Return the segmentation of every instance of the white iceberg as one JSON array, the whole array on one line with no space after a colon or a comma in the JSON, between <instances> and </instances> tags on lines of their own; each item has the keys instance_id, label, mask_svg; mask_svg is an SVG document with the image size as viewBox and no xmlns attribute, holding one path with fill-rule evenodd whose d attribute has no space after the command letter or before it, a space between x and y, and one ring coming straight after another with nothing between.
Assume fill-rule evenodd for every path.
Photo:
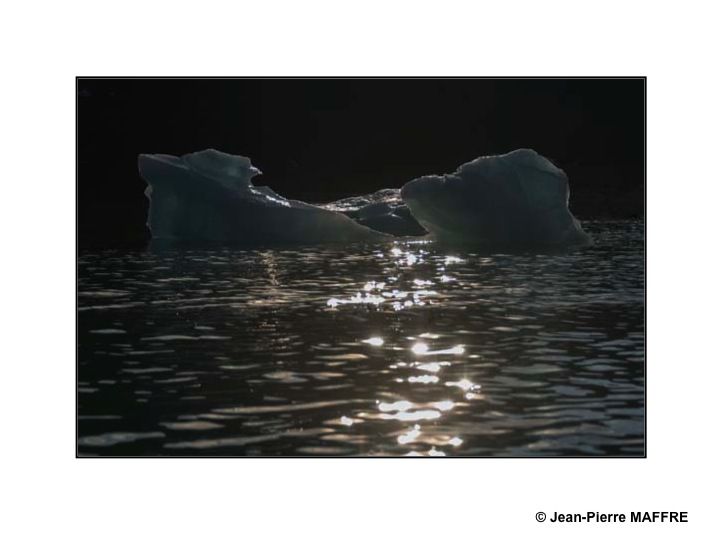
<instances>
[{"instance_id":1,"label":"white iceberg","mask_svg":"<svg viewBox=\"0 0 720 540\"><path fill-rule=\"evenodd\" d=\"M418 222L437 240L443 242L471 244L492 247L507 247L528 248L582 245L589 242L589 238L568 208L569 193L568 178L563 171L533 150L521 149L503 155L482 157L462 165L453 173L440 176L434 175L420 177L405 184L401 190L402 198Z\"/></svg>"},{"instance_id":2,"label":"white iceberg","mask_svg":"<svg viewBox=\"0 0 720 540\"><path fill-rule=\"evenodd\" d=\"M139 172L148 184L146 192L150 205L147 224L151 231L153 239L192 244L210 243L244 245L309 244L322 243L375 242L389 237L356 222L339 212L282 197L268 187L254 186L251 179L260 172L246 157L230 155L210 149L178 157L160 154L141 154L138 158Z\"/></svg>"}]
</instances>

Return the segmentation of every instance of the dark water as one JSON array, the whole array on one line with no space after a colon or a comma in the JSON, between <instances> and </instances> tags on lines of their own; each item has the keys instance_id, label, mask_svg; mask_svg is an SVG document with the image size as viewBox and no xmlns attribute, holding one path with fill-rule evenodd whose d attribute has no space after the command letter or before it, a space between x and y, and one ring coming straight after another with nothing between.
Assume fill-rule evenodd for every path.
<instances>
[{"instance_id":1,"label":"dark water","mask_svg":"<svg viewBox=\"0 0 720 540\"><path fill-rule=\"evenodd\" d=\"M380 455L517 456L638 456L644 454L644 229L640 222L602 222L585 224L597 244L568 254L489 255L441 249L429 243L397 243L379 246L246 251L98 252L80 254L79 265L78 445L80 455L292 455L315 456Z\"/></svg>"}]
</instances>

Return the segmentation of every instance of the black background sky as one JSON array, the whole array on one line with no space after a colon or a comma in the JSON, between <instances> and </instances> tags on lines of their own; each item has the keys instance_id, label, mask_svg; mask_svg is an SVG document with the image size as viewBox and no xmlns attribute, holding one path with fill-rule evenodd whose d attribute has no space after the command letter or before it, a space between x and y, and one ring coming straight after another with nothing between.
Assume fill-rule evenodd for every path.
<instances>
[{"instance_id":1,"label":"black background sky","mask_svg":"<svg viewBox=\"0 0 720 540\"><path fill-rule=\"evenodd\" d=\"M565 170L570 178L572 212L581 219L641 217L644 213L645 79L96 79L82 78L78 80L78 226L80 248L144 245L150 235L145 227L147 203L143 193L145 184L136 171L138 153L182 154L207 148L248 156L264 172L254 183L268 185L283 195L312 202L322 202L388 187L399 187L416 176L454 171L457 166L480 155L502 153L518 148L533 148Z\"/></svg>"}]
</instances>

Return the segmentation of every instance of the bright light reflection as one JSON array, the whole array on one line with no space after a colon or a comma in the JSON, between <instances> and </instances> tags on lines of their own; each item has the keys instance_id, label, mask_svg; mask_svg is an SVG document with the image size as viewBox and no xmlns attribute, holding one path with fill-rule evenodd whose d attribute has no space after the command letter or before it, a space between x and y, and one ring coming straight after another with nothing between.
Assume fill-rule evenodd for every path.
<instances>
[{"instance_id":1,"label":"bright light reflection","mask_svg":"<svg viewBox=\"0 0 720 540\"><path fill-rule=\"evenodd\" d=\"M448 443L449 444L456 447L462 444L464 440L456 436L449 440Z\"/></svg>"},{"instance_id":2,"label":"bright light reflection","mask_svg":"<svg viewBox=\"0 0 720 540\"><path fill-rule=\"evenodd\" d=\"M421 433L420 426L416 424L411 430L406 433L400 435L397 439L399 444L406 444L410 443L414 441L419 437Z\"/></svg>"},{"instance_id":3,"label":"bright light reflection","mask_svg":"<svg viewBox=\"0 0 720 540\"><path fill-rule=\"evenodd\" d=\"M365 284L363 288L366 291L371 291L375 289L381 290L385 288L385 284L384 282L380 282L370 281Z\"/></svg>"},{"instance_id":4,"label":"bright light reflection","mask_svg":"<svg viewBox=\"0 0 720 540\"><path fill-rule=\"evenodd\" d=\"M453 409L455 405L453 401L447 400L443 400L445 401L436 402L429 404L433 407L441 411L447 411Z\"/></svg>"},{"instance_id":5,"label":"bright light reflection","mask_svg":"<svg viewBox=\"0 0 720 540\"><path fill-rule=\"evenodd\" d=\"M327 305L332 308L336 307L343 304L372 304L377 305L385 301L385 299L377 295L365 294L365 296L358 292L355 296L352 297L348 300L343 300L335 298L332 298L327 301Z\"/></svg>"},{"instance_id":6,"label":"bright light reflection","mask_svg":"<svg viewBox=\"0 0 720 540\"><path fill-rule=\"evenodd\" d=\"M449 381L445 383L446 386L457 387L461 389L466 392L476 389L480 388L480 385L476 385L476 384L466 379L462 379L458 381Z\"/></svg>"},{"instance_id":7,"label":"bright light reflection","mask_svg":"<svg viewBox=\"0 0 720 540\"><path fill-rule=\"evenodd\" d=\"M447 256L444 261L446 265L454 263L464 262L463 260L458 257L452 256Z\"/></svg>"},{"instance_id":8,"label":"bright light reflection","mask_svg":"<svg viewBox=\"0 0 720 540\"><path fill-rule=\"evenodd\" d=\"M406 411L410 409L414 406L410 401L403 400L390 403L381 402L378 405L379 410L383 412L394 411Z\"/></svg>"},{"instance_id":9,"label":"bright light reflection","mask_svg":"<svg viewBox=\"0 0 720 540\"><path fill-rule=\"evenodd\" d=\"M437 450L433 447L427 452L426 456L437 457L441 457L446 456L445 452ZM420 452L412 451L405 454L405 456L410 457L421 457L425 455Z\"/></svg>"},{"instance_id":10,"label":"bright light reflection","mask_svg":"<svg viewBox=\"0 0 720 540\"><path fill-rule=\"evenodd\" d=\"M431 355L439 355L448 354L461 355L465 353L465 349L463 345L457 345L451 348L438 350L434 351L430 351L426 343L419 342L412 346L411 350L417 355L422 355L426 356Z\"/></svg>"},{"instance_id":11,"label":"bright light reflection","mask_svg":"<svg viewBox=\"0 0 720 540\"><path fill-rule=\"evenodd\" d=\"M410 410L418 405L406 400L402 400L391 403L381 402L377 406L382 413L379 417L384 420L416 421L423 420L433 420L439 418L443 412L451 410L455 407L455 403L449 400L430 403L424 406L431 408L416 410Z\"/></svg>"},{"instance_id":12,"label":"bright light reflection","mask_svg":"<svg viewBox=\"0 0 720 540\"><path fill-rule=\"evenodd\" d=\"M384 342L383 338L379 337L372 337L361 341L364 343L366 343L373 346L381 346L385 343Z\"/></svg>"},{"instance_id":13,"label":"bright light reflection","mask_svg":"<svg viewBox=\"0 0 720 540\"><path fill-rule=\"evenodd\" d=\"M412 352L418 355L423 355L427 353L428 349L428 348L427 344L420 342L417 343L412 346Z\"/></svg>"},{"instance_id":14,"label":"bright light reflection","mask_svg":"<svg viewBox=\"0 0 720 540\"><path fill-rule=\"evenodd\" d=\"M408 382L413 383L430 384L439 382L439 377L432 375L422 375L420 376L411 376L408 378Z\"/></svg>"},{"instance_id":15,"label":"bright light reflection","mask_svg":"<svg viewBox=\"0 0 720 540\"><path fill-rule=\"evenodd\" d=\"M402 299L407 297L409 293L408 292L400 291L396 289L394 289L394 290L390 292L386 292L382 293L382 296L388 298L393 298Z\"/></svg>"},{"instance_id":16,"label":"bright light reflection","mask_svg":"<svg viewBox=\"0 0 720 540\"><path fill-rule=\"evenodd\" d=\"M393 414L384 413L380 415L380 418L384 420L397 420L406 422L409 421L430 420L434 420L441 417L441 412L435 409L421 409L423 410L397 412Z\"/></svg>"},{"instance_id":17,"label":"bright light reflection","mask_svg":"<svg viewBox=\"0 0 720 540\"><path fill-rule=\"evenodd\" d=\"M439 372L443 365L450 365L446 362L431 362L429 363L419 364L418 363L416 367L421 370L430 372L435 373Z\"/></svg>"},{"instance_id":18,"label":"bright light reflection","mask_svg":"<svg viewBox=\"0 0 720 540\"><path fill-rule=\"evenodd\" d=\"M345 426L352 426L354 422L355 423L353 419L346 416L342 416L340 419L340 423Z\"/></svg>"}]
</instances>

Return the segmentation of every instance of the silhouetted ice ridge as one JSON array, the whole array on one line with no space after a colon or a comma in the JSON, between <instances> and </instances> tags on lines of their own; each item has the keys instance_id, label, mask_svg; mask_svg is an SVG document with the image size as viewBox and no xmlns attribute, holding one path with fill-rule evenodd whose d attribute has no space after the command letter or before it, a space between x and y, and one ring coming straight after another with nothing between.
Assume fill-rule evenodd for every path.
<instances>
[{"instance_id":1,"label":"silhouetted ice ridge","mask_svg":"<svg viewBox=\"0 0 720 540\"><path fill-rule=\"evenodd\" d=\"M359 224L341 213L299 201L287 199L265 186L253 186L252 178L261 172L246 157L230 155L210 149L180 157L158 154L141 154L138 159L140 174L148 183L146 195L150 201L148 224L154 240L159 240L193 244L265 245L335 243L379 241L387 236Z\"/></svg>"},{"instance_id":2,"label":"silhouetted ice ridge","mask_svg":"<svg viewBox=\"0 0 720 540\"><path fill-rule=\"evenodd\" d=\"M462 165L452 174L422 176L405 184L401 190L402 199L422 226L438 241L493 246L536 247L568 246L589 243L589 238L578 221L569 211L569 182L565 172L533 150L519 149L503 155L481 157Z\"/></svg>"},{"instance_id":3,"label":"silhouetted ice ridge","mask_svg":"<svg viewBox=\"0 0 720 540\"><path fill-rule=\"evenodd\" d=\"M462 165L452 174L423 176L407 183L400 189L384 189L368 195L347 198L320 206L284 198L266 186L254 186L251 179L261 172L252 165L249 158L209 149L178 157L160 154L141 154L138 159L140 173L149 185L145 193L150 201L148 224L154 239L197 244L264 245L375 242L428 233L427 238L443 242L508 247L561 247L588 243L589 239L568 209L569 191L567 175L533 150L521 149L503 155L482 157Z\"/></svg>"}]
</instances>

